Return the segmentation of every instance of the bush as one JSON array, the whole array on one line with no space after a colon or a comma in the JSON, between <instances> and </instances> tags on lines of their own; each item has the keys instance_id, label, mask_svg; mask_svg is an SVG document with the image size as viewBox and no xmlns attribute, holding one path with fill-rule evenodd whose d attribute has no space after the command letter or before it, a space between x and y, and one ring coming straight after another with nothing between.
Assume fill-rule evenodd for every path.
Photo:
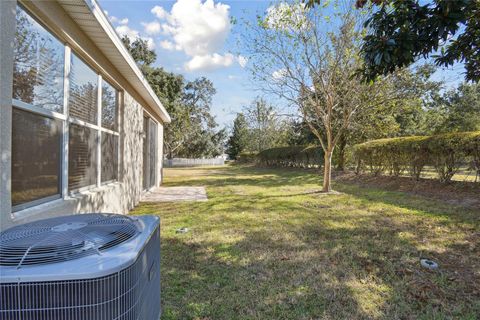
<instances>
[{"instance_id":1,"label":"bush","mask_svg":"<svg viewBox=\"0 0 480 320\"><path fill-rule=\"evenodd\" d=\"M236 162L246 164L251 163L255 163L257 158L257 154L253 152L240 152L237 157Z\"/></svg>"},{"instance_id":2,"label":"bush","mask_svg":"<svg viewBox=\"0 0 480 320\"><path fill-rule=\"evenodd\" d=\"M278 147L264 150L258 154L257 159L258 163L262 165L269 166L292 167L305 168L316 167L320 167L323 162L323 151L321 147L317 146L290 146L286 147Z\"/></svg>"},{"instance_id":3,"label":"bush","mask_svg":"<svg viewBox=\"0 0 480 320\"><path fill-rule=\"evenodd\" d=\"M462 164L471 163L478 176L480 173L480 132L463 132L459 133L453 133L430 136L418 136L373 140L354 146L354 155L357 162L357 172L361 172L366 165L370 172L376 175L386 172L396 176L400 175L403 171L408 170L414 178L419 179L422 171L426 165L432 165L436 170L439 180L443 182L449 182Z\"/></svg>"}]
</instances>

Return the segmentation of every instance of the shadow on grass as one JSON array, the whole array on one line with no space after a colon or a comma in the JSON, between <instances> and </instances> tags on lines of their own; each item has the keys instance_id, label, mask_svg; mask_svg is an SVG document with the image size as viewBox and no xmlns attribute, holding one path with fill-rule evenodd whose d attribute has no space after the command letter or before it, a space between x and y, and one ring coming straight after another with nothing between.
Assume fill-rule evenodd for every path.
<instances>
[{"instance_id":1,"label":"shadow on grass","mask_svg":"<svg viewBox=\"0 0 480 320\"><path fill-rule=\"evenodd\" d=\"M401 233L410 231L412 226L396 225L392 219L380 226L373 216L364 220L354 228L345 229L328 227L319 221L311 221L287 231L279 226L267 227L263 231L245 231L241 240L229 243L195 239L195 234L190 237L164 239L162 271L164 319L300 319L325 318L329 319L414 318L473 318L480 311L478 286L474 285L480 280L472 268L468 269L465 264L452 265L451 254L459 249L452 247L442 253L419 251L412 241L399 237ZM420 268L418 258L426 255L443 266L441 272L430 272ZM231 228L232 224L227 220L226 225Z\"/></svg>"},{"instance_id":2,"label":"shadow on grass","mask_svg":"<svg viewBox=\"0 0 480 320\"><path fill-rule=\"evenodd\" d=\"M206 185L210 198L208 202L143 204L135 213L159 213L162 218L162 291L163 319L444 319L454 318L475 319L480 312L480 264L479 229L473 213L410 195L341 184L336 185L336 189L346 194L323 197L311 190L320 181L317 174L302 171L233 167L215 171L214 175L195 176L169 183L169 185ZM439 262L440 270L430 271L420 268L419 257L427 257ZM175 229L186 225L191 231L186 234L175 234ZM239 189L246 193L235 193Z\"/></svg>"}]
</instances>

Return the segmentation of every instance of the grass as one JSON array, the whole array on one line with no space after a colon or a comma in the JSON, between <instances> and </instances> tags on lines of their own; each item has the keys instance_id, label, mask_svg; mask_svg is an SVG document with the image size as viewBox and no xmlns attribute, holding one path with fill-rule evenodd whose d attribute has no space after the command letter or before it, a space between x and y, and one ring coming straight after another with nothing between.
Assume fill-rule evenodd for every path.
<instances>
[{"instance_id":1,"label":"grass","mask_svg":"<svg viewBox=\"0 0 480 320\"><path fill-rule=\"evenodd\" d=\"M345 184L333 185L340 194L324 195L319 192L320 176L314 172L246 167L226 167L165 170L165 186L206 186L209 202L141 204L131 214L159 214L162 222L162 319L478 319L480 314L480 213L467 209L397 192L391 192ZM429 257L440 264L439 271L429 271L420 267L419 257ZM175 229L188 226L190 232L177 235Z\"/></svg>"}]
</instances>

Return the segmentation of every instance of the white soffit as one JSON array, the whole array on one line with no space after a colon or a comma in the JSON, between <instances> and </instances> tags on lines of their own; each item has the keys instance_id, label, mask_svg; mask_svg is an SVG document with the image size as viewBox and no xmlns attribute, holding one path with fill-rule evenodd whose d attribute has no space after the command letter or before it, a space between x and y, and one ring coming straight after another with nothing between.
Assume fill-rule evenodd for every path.
<instances>
[{"instance_id":1,"label":"white soffit","mask_svg":"<svg viewBox=\"0 0 480 320\"><path fill-rule=\"evenodd\" d=\"M163 122L170 123L171 119L168 113L154 92L124 45L103 11L95 0L57 0L58 2L79 27L91 40L143 98L149 105L161 118Z\"/></svg>"}]
</instances>

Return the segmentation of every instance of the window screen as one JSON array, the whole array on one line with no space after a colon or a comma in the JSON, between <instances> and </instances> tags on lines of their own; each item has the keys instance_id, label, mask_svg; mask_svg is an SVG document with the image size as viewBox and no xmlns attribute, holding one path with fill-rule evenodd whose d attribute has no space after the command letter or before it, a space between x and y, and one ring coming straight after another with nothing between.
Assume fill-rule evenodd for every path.
<instances>
[{"instance_id":1,"label":"window screen","mask_svg":"<svg viewBox=\"0 0 480 320\"><path fill-rule=\"evenodd\" d=\"M116 180L118 179L118 136L104 132L102 132L101 143L101 152L102 150L101 159L101 182Z\"/></svg>"},{"instance_id":2,"label":"window screen","mask_svg":"<svg viewBox=\"0 0 480 320\"><path fill-rule=\"evenodd\" d=\"M97 170L96 166L97 150L97 131L88 127L82 126L72 123L70 123L69 130L69 173L68 184L71 191L79 188L96 184Z\"/></svg>"},{"instance_id":3,"label":"window screen","mask_svg":"<svg viewBox=\"0 0 480 320\"><path fill-rule=\"evenodd\" d=\"M71 60L70 83L69 110L70 116L93 124L97 124L97 101L98 79L98 75L80 59L73 54Z\"/></svg>"},{"instance_id":4,"label":"window screen","mask_svg":"<svg viewBox=\"0 0 480 320\"><path fill-rule=\"evenodd\" d=\"M103 81L102 86L102 124L101 122L102 127L115 131L117 130L117 111L118 101L117 103L118 95L117 90L107 83L108 82Z\"/></svg>"},{"instance_id":5,"label":"window screen","mask_svg":"<svg viewBox=\"0 0 480 320\"><path fill-rule=\"evenodd\" d=\"M63 99L64 95L63 91L64 75L64 46L52 35L24 11L21 7L17 6L16 19L16 33L14 43L13 89L13 98L29 104L41 107L51 111L63 113Z\"/></svg>"},{"instance_id":6,"label":"window screen","mask_svg":"<svg viewBox=\"0 0 480 320\"><path fill-rule=\"evenodd\" d=\"M12 205L15 206L36 200L56 195L60 196L61 148L61 131L62 125L61 121L48 118L25 111L13 108L12 115L12 190Z\"/></svg>"}]
</instances>

